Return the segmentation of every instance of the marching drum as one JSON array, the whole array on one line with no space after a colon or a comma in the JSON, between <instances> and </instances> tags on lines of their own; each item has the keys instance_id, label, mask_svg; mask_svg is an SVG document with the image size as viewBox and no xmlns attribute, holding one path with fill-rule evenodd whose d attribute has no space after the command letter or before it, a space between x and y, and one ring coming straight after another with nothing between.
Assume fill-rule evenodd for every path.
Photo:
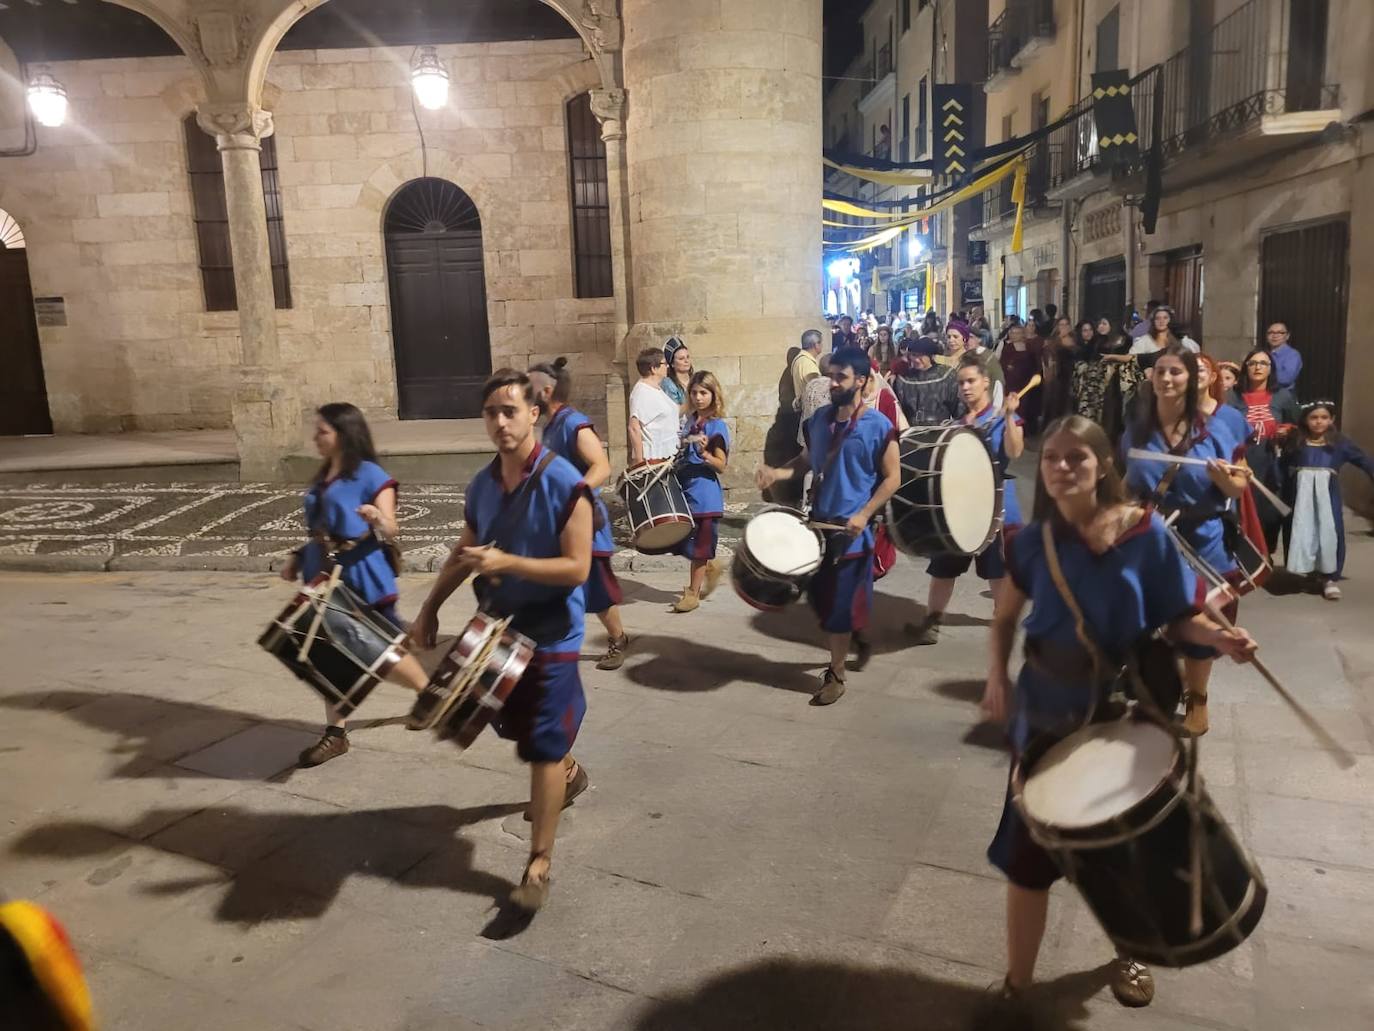
<instances>
[{"instance_id":1,"label":"marching drum","mask_svg":"<svg viewBox=\"0 0 1374 1031\"><path fill-rule=\"evenodd\" d=\"M824 542L821 533L810 527L800 513L786 508L774 508L758 513L746 525L742 540L737 547L731 567L732 582L738 595L753 607L766 610L780 609L797 600L804 592L812 576L820 566L824 552Z\"/></svg>"},{"instance_id":2,"label":"marching drum","mask_svg":"<svg viewBox=\"0 0 1374 1031\"><path fill-rule=\"evenodd\" d=\"M1140 716L1086 726L1060 740L1034 741L1012 773L1012 793L1034 840L1047 850L1084 898L1109 937L1124 956L1169 967L1183 967L1214 959L1242 943L1258 924L1268 892L1261 875L1214 806L1194 768L1196 743L1183 744L1164 727Z\"/></svg>"},{"instance_id":3,"label":"marching drum","mask_svg":"<svg viewBox=\"0 0 1374 1031\"><path fill-rule=\"evenodd\" d=\"M345 717L354 711L407 653L406 634L362 602L337 576L322 573L303 588L259 638L258 644L279 659L290 671L320 694Z\"/></svg>"},{"instance_id":4,"label":"marching drum","mask_svg":"<svg viewBox=\"0 0 1374 1031\"><path fill-rule=\"evenodd\" d=\"M410 726L418 730L433 728L438 739L452 741L460 750L469 747L497 715L533 660L535 645L530 639L509 629L510 618L501 619L479 612L467 625L436 669L425 692L412 711Z\"/></svg>"},{"instance_id":5,"label":"marching drum","mask_svg":"<svg viewBox=\"0 0 1374 1031\"><path fill-rule=\"evenodd\" d=\"M693 529L694 521L686 496L675 474L672 461L640 464L625 470L620 487L621 496L626 506L633 544L638 550L659 553L669 551L688 537Z\"/></svg>"},{"instance_id":6,"label":"marching drum","mask_svg":"<svg viewBox=\"0 0 1374 1031\"><path fill-rule=\"evenodd\" d=\"M910 554L924 556L941 554L978 555L992 542L1001 526L1002 490L991 454L980 432L968 426L947 425L910 428L899 437L902 483L885 507L887 529L897 547Z\"/></svg>"}]
</instances>

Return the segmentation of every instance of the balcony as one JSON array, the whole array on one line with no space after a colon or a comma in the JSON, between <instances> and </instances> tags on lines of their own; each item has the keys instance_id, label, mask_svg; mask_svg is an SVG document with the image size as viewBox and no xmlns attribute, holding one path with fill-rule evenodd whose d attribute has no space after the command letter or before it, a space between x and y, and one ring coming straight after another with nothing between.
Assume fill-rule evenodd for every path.
<instances>
[{"instance_id":1,"label":"balcony","mask_svg":"<svg viewBox=\"0 0 1374 1031\"><path fill-rule=\"evenodd\" d=\"M891 107L895 100L896 86L892 47L889 42L876 50L874 61L864 66L861 76L870 80L870 84L857 105L866 117L873 117L873 109L879 106Z\"/></svg>"},{"instance_id":2,"label":"balcony","mask_svg":"<svg viewBox=\"0 0 1374 1031\"><path fill-rule=\"evenodd\" d=\"M1059 205L1049 194L1049 186L1053 165L1052 154L1046 141L1042 141L1027 150L1028 172L1027 176L1026 221L1028 225L1058 211ZM1017 207L1011 197L1015 175L1005 178L983 192L981 200L981 222L971 227L968 234L970 240L984 240L1010 232Z\"/></svg>"},{"instance_id":3,"label":"balcony","mask_svg":"<svg viewBox=\"0 0 1374 1031\"><path fill-rule=\"evenodd\" d=\"M1056 29L1054 19L1053 0L1008 0L1006 7L988 29L987 38L988 53L987 72L984 90L990 93L1004 89L1013 77L1032 59L1035 53L1052 42Z\"/></svg>"},{"instance_id":4,"label":"balcony","mask_svg":"<svg viewBox=\"0 0 1374 1031\"><path fill-rule=\"evenodd\" d=\"M1339 86L1325 82L1325 48L1301 53L1292 45L1293 33L1284 30L1292 24L1293 4L1303 0L1251 0L1215 26L1198 47L1186 47L1146 74L1131 88L1142 157L1155 139L1155 103L1159 103L1159 135L1165 161L1165 188L1178 189L1227 169L1258 160L1322 132L1330 123L1340 121ZM1100 190L1100 155L1092 111L1091 96L1076 104L1071 121L1050 135L1049 198L1068 199ZM1143 160L1117 173L1131 193L1143 188Z\"/></svg>"}]
</instances>

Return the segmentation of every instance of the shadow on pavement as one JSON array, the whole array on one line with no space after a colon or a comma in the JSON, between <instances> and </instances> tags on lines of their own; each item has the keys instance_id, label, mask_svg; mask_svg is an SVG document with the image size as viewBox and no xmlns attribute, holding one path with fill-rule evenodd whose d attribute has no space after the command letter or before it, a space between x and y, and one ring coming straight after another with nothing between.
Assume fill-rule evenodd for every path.
<instances>
[{"instance_id":1,"label":"shadow on pavement","mask_svg":"<svg viewBox=\"0 0 1374 1031\"><path fill-rule=\"evenodd\" d=\"M872 967L796 959L768 960L717 975L688 992L656 1000L640 1013L634 1027L639 1031L853 1031L1061 1031L1086 1031L1088 1014L1084 1003L1106 984L1108 967L1066 976L1034 988L1021 1003L1004 1003L985 990L927 976L911 969Z\"/></svg>"},{"instance_id":2,"label":"shadow on pavement","mask_svg":"<svg viewBox=\"0 0 1374 1031\"><path fill-rule=\"evenodd\" d=\"M514 884L505 878L473 867L475 844L456 835L463 827L522 811L524 802L457 808L442 805L309 814L249 811L235 806L177 810L153 810L127 827L80 821L53 822L33 829L13 841L9 852L20 856L69 858L118 853L140 837L139 827L151 822L167 828L142 844L212 862L246 842L276 843L229 874L228 888L215 913L217 921L244 924L285 919L317 918L327 912L347 878L356 875L382 877L406 888L436 888L489 898L498 905L504 904ZM212 871L203 876L157 883L142 890L157 896L179 895L226 882ZM442 863L425 863L441 850L447 850ZM177 823L195 817L195 823L179 829Z\"/></svg>"},{"instance_id":3,"label":"shadow on pavement","mask_svg":"<svg viewBox=\"0 0 1374 1031\"><path fill-rule=\"evenodd\" d=\"M800 693L813 694L819 685L814 672L826 663L823 653L818 652L813 660L796 663L773 662L755 653L715 647L698 640L646 633L633 639L624 670L629 680L638 685L674 692L695 692L716 690L733 681L754 683ZM642 656L651 652L654 657L645 661Z\"/></svg>"},{"instance_id":4,"label":"shadow on pavement","mask_svg":"<svg viewBox=\"0 0 1374 1031\"><path fill-rule=\"evenodd\" d=\"M914 647L906 626L920 624L926 613L925 606L910 598L875 592L869 626L865 632L876 654L888 654ZM782 611L756 611L752 617L753 628L768 637L825 649L825 635L819 630L815 614L804 599ZM956 613L946 613L941 623L946 627L990 627L990 621Z\"/></svg>"}]
</instances>

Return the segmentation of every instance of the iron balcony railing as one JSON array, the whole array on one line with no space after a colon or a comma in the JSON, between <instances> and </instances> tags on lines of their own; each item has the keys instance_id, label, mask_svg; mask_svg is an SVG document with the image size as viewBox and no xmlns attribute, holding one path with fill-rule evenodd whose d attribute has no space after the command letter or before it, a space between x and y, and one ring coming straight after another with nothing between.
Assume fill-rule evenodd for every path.
<instances>
[{"instance_id":1,"label":"iron balcony railing","mask_svg":"<svg viewBox=\"0 0 1374 1031\"><path fill-rule=\"evenodd\" d=\"M1008 0L1007 6L989 27L987 36L988 54L987 78L991 78L1012 66L1012 61L1032 39L1053 36L1055 32L1053 0Z\"/></svg>"},{"instance_id":2,"label":"iron balcony railing","mask_svg":"<svg viewBox=\"0 0 1374 1031\"><path fill-rule=\"evenodd\" d=\"M1161 104L1159 127L1163 159L1177 158L1186 149L1256 123L1264 116L1304 111L1334 109L1339 106L1339 86L1323 82L1325 69L1324 50L1308 54L1294 49L1288 31L1292 5L1304 0L1250 0L1213 27L1198 47L1187 46L1134 82L1131 92L1141 153L1152 147L1155 139L1154 105L1157 93ZM1100 157L1092 109L1091 95L1075 104L1070 121L1049 134L1050 186L1054 187L1096 168Z\"/></svg>"},{"instance_id":3,"label":"iron balcony railing","mask_svg":"<svg viewBox=\"0 0 1374 1031\"><path fill-rule=\"evenodd\" d=\"M892 51L891 43L887 43L878 48L876 58L875 80L879 82L889 74L893 72Z\"/></svg>"}]
</instances>

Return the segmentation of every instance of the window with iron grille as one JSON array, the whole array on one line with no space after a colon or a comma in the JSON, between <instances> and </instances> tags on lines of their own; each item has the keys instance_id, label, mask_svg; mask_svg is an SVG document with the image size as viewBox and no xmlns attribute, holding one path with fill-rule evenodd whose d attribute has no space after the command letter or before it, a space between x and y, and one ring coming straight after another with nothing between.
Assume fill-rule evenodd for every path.
<instances>
[{"instance_id":1,"label":"window with iron grille","mask_svg":"<svg viewBox=\"0 0 1374 1031\"><path fill-rule=\"evenodd\" d=\"M576 295L580 298L605 297L613 295L609 194L606 151L599 124L591 110L589 93L583 93L569 100L566 106L573 236L576 273Z\"/></svg>"},{"instance_id":2,"label":"window with iron grille","mask_svg":"<svg viewBox=\"0 0 1374 1031\"><path fill-rule=\"evenodd\" d=\"M229 311L238 310L222 162L215 140L201 129L193 113L184 120L187 156L203 291L207 311ZM275 137L269 136L261 141L260 161L275 304L278 309L290 309L292 305Z\"/></svg>"}]
</instances>

